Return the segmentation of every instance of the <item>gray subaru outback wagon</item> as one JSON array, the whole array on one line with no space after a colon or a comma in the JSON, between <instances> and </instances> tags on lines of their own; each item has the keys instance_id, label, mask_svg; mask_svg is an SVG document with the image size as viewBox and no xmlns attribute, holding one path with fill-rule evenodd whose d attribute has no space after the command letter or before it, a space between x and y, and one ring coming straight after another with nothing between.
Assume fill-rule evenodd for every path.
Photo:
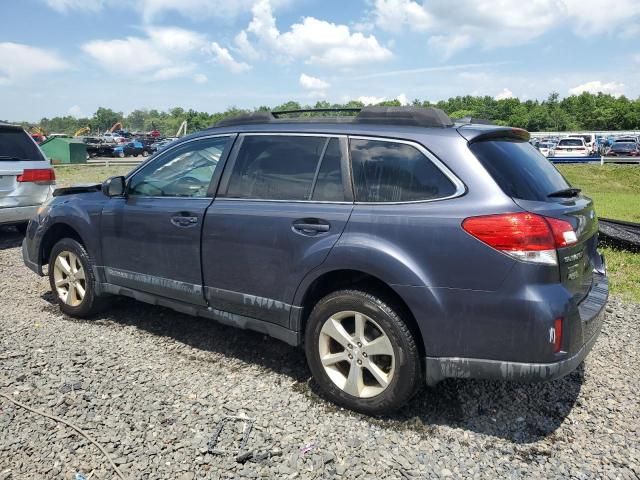
<instances>
[{"instance_id":1,"label":"gray subaru outback wagon","mask_svg":"<svg viewBox=\"0 0 640 480\"><path fill-rule=\"evenodd\" d=\"M521 129L453 121L438 109L370 107L350 116L295 116L298 112L255 113L226 120L174 143L123 177L112 177L102 184L58 189L29 225L22 249L26 265L42 276L44 265L62 311L72 316L89 316L108 303L110 295L123 295L263 333L305 349L310 371L324 395L341 406L370 414L382 414L404 405L422 384L432 385L447 377L529 381L553 380L574 370L591 350L601 326L608 288L604 258L597 252L598 226L592 200L581 194L528 142L529 134Z\"/></svg>"}]
</instances>

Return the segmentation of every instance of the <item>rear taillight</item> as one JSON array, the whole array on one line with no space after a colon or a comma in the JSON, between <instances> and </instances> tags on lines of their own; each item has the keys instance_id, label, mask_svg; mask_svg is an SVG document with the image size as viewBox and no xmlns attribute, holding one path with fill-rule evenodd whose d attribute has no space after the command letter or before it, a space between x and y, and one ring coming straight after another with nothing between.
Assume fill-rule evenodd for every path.
<instances>
[{"instance_id":1,"label":"rear taillight","mask_svg":"<svg viewBox=\"0 0 640 480\"><path fill-rule=\"evenodd\" d=\"M462 226L465 231L493 248L519 260L534 263L550 265L557 265L557 258L556 249L568 246L578 241L570 223L558 219L545 217L535 214L522 212L516 213L471 217L464 220Z\"/></svg>"},{"instance_id":2,"label":"rear taillight","mask_svg":"<svg viewBox=\"0 0 640 480\"><path fill-rule=\"evenodd\" d=\"M55 171L52 169L25 169L22 174L17 176L17 182L31 182L39 184L51 184L55 183Z\"/></svg>"},{"instance_id":3,"label":"rear taillight","mask_svg":"<svg viewBox=\"0 0 640 480\"><path fill-rule=\"evenodd\" d=\"M554 353L560 352L562 344L563 326L563 318L557 318L554 322L554 326L551 330L550 335L550 340L553 345L554 349Z\"/></svg>"}]
</instances>

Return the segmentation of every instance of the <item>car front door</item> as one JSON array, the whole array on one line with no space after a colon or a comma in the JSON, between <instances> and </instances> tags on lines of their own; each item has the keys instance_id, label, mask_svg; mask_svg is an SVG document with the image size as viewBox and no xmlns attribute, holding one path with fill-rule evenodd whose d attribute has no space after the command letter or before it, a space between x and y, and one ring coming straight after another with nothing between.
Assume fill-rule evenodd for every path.
<instances>
[{"instance_id":1,"label":"car front door","mask_svg":"<svg viewBox=\"0 0 640 480\"><path fill-rule=\"evenodd\" d=\"M106 281L113 284L190 303L204 305L200 251L200 242L204 215L212 200L214 186L217 182L233 136L226 135L198 139L185 142L166 151L128 177L125 196L111 198L103 208L101 225L102 233L102 260Z\"/></svg>"},{"instance_id":2,"label":"car front door","mask_svg":"<svg viewBox=\"0 0 640 480\"><path fill-rule=\"evenodd\" d=\"M222 179L218 195L206 214L203 233L203 275L206 297L213 309L259 319L288 327L295 292L305 275L323 262L343 231L353 208L351 185L347 160L347 138L335 135L244 134L237 140Z\"/></svg>"}]
</instances>

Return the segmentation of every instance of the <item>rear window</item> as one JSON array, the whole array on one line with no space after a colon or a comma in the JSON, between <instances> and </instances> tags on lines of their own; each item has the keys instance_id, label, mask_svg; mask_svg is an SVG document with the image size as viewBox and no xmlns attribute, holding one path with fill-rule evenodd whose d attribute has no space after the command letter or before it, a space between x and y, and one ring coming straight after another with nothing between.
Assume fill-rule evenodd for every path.
<instances>
[{"instance_id":1,"label":"rear window","mask_svg":"<svg viewBox=\"0 0 640 480\"><path fill-rule=\"evenodd\" d=\"M550 193L569 188L569 184L554 166L538 151L532 146L526 142L504 139L499 140L481 141L470 145L471 150L505 193L511 197L524 200L547 201Z\"/></svg>"},{"instance_id":2,"label":"rear window","mask_svg":"<svg viewBox=\"0 0 640 480\"><path fill-rule=\"evenodd\" d=\"M406 144L389 141L383 141L363 139L351 139L350 144L350 149L356 197L357 202L397 202L420 201L449 197L456 192L456 187L438 167L416 148Z\"/></svg>"},{"instance_id":3,"label":"rear window","mask_svg":"<svg viewBox=\"0 0 640 480\"><path fill-rule=\"evenodd\" d=\"M583 141L580 139L561 139L558 145L561 146L583 146Z\"/></svg>"},{"instance_id":4,"label":"rear window","mask_svg":"<svg viewBox=\"0 0 640 480\"><path fill-rule=\"evenodd\" d=\"M339 149L335 151L337 140L329 146L330 138L315 136L261 135L247 135L244 139L234 164L226 194L227 197L235 198L277 200L310 200L315 180L319 182L314 193L314 200L342 200L344 193L339 191L342 187L339 165L340 159ZM326 162L319 163L324 152Z\"/></svg>"},{"instance_id":5,"label":"rear window","mask_svg":"<svg viewBox=\"0 0 640 480\"><path fill-rule=\"evenodd\" d=\"M29 135L22 130L0 129L0 161L42 161L44 159L38 148Z\"/></svg>"}]
</instances>

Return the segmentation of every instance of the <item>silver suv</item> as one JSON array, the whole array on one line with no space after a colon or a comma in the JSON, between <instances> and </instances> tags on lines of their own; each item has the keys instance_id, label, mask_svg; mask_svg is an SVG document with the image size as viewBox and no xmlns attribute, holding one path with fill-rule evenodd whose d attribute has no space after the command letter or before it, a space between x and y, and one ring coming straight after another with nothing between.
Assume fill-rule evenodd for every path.
<instances>
[{"instance_id":1,"label":"silver suv","mask_svg":"<svg viewBox=\"0 0 640 480\"><path fill-rule=\"evenodd\" d=\"M21 231L25 230L28 222L36 213L38 207L50 197L55 187L55 173L48 160L34 141L20 126L5 124L0 124L0 225L14 225Z\"/></svg>"}]
</instances>

